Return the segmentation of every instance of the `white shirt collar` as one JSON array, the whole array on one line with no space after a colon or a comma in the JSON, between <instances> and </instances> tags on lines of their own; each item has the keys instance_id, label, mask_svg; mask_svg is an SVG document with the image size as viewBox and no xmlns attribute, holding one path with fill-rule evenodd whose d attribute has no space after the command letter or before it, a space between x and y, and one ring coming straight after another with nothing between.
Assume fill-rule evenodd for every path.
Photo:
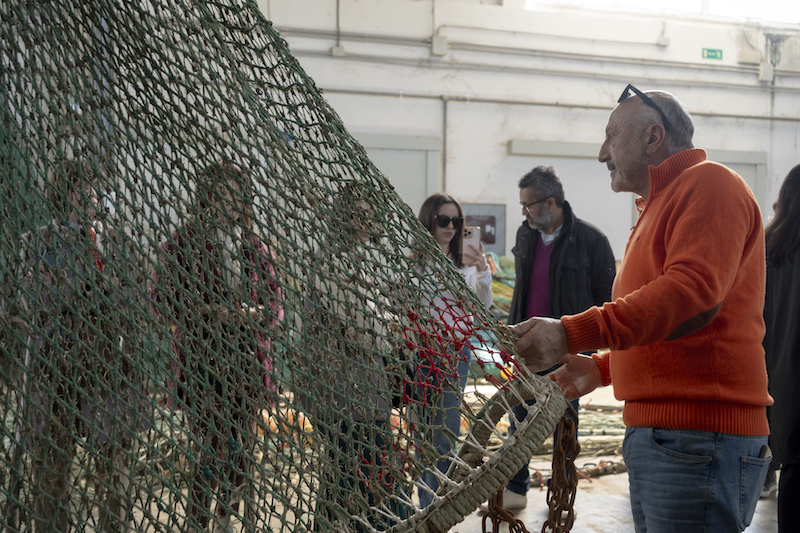
<instances>
[{"instance_id":1,"label":"white shirt collar","mask_svg":"<svg viewBox=\"0 0 800 533\"><path fill-rule=\"evenodd\" d=\"M542 230L538 230L545 245L548 245L555 241L559 236L563 227L563 224L557 228L553 233L548 235Z\"/></svg>"}]
</instances>

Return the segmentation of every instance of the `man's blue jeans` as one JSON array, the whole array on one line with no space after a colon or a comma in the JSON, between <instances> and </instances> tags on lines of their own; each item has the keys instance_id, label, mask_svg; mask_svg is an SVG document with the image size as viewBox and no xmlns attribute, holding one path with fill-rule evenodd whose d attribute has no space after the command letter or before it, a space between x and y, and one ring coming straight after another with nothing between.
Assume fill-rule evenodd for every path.
<instances>
[{"instance_id":1,"label":"man's blue jeans","mask_svg":"<svg viewBox=\"0 0 800 533\"><path fill-rule=\"evenodd\" d=\"M771 453L764 453L761 448L767 445L767 436L753 437L700 431L672 430L644 427L628 427L623 445L623 457L628 469L631 505L636 533L722 533L743 531L751 522L771 459Z\"/></svg>"}]
</instances>

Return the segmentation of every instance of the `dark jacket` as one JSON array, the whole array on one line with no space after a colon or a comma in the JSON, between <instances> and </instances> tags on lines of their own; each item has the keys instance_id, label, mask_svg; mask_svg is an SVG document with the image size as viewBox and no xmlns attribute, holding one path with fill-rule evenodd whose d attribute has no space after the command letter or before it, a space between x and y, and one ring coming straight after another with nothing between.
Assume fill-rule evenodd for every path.
<instances>
[{"instance_id":1,"label":"dark jacket","mask_svg":"<svg viewBox=\"0 0 800 533\"><path fill-rule=\"evenodd\" d=\"M616 269L614 256L607 238L598 228L576 217L567 201L563 205L564 223L551 257L549 272L551 316L556 318L579 313L595 305L601 305L611 299L611 292ZM534 246L540 232L530 228L526 220L517 232L516 243L512 251L515 257L516 281L511 303L508 324L515 324L530 317L525 316L531 272L534 258Z\"/></svg>"},{"instance_id":2,"label":"dark jacket","mask_svg":"<svg viewBox=\"0 0 800 533\"><path fill-rule=\"evenodd\" d=\"M797 412L797 406L800 401L800 387L796 384L800 373L800 282L800 251L796 251L792 260L779 267L768 266L767 270L766 301L764 315L766 326L766 333L764 344L769 381L769 391L775 402L769 409L770 423L770 445L775 457L783 464L800 463L800 417Z\"/></svg>"}]
</instances>

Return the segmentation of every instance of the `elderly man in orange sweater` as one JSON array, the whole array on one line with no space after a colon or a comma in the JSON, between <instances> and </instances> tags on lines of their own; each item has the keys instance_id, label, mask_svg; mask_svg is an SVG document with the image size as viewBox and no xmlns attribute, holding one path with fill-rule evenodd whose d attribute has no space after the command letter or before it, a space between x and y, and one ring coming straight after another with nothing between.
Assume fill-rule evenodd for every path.
<instances>
[{"instance_id":1,"label":"elderly man in orange sweater","mask_svg":"<svg viewBox=\"0 0 800 533\"><path fill-rule=\"evenodd\" d=\"M770 404L762 340L764 336L765 253L762 217L757 202L742 178L724 166L707 160L705 151L692 148L693 125L691 118L672 94L656 91L644 93L628 85L609 119L599 158L610 169L612 190L638 193L639 218L630 235L609 303L560 319L533 318L511 328L519 336L516 347L531 370L541 370L561 361L564 365L549 376L573 399L613 382L616 397L625 401L624 418L627 428L622 452L628 468L632 511L637 533L742 531L750 524L770 460L766 406ZM600 356L569 355L611 348Z\"/></svg>"}]
</instances>

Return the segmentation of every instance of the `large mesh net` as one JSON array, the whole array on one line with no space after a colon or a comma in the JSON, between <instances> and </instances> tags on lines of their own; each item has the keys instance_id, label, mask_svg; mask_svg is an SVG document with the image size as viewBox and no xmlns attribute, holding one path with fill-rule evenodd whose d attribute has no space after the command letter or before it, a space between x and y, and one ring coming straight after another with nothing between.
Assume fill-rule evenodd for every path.
<instances>
[{"instance_id":1,"label":"large mesh net","mask_svg":"<svg viewBox=\"0 0 800 533\"><path fill-rule=\"evenodd\" d=\"M0 525L7 531L407 531L445 531L497 491L550 434L566 405L548 382L516 370L508 382L499 381L486 365L515 368L511 338L466 285L463 277L349 134L253 1L30 1L0 2L1 221L0 263ZM511 438L496 429L496 423L512 404L537 399ZM464 401L467 361L476 350L483 352L473 376L488 384L472 403ZM464 430L446 429L453 416Z\"/></svg>"}]
</instances>

